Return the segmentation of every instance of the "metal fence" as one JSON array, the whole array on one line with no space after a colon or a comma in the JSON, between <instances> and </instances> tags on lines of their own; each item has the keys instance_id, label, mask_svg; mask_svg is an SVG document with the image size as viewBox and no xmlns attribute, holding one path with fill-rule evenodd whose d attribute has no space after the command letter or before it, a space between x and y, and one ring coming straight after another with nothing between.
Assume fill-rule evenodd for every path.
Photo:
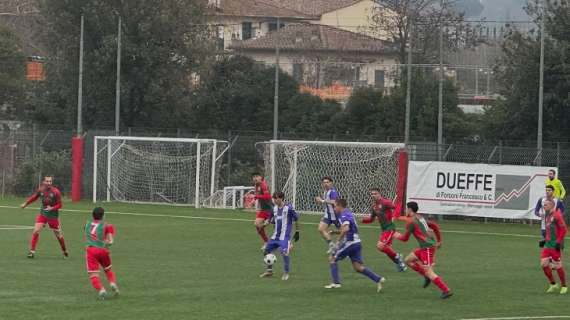
<instances>
[{"instance_id":1,"label":"metal fence","mask_svg":"<svg viewBox=\"0 0 570 320\"><path fill-rule=\"evenodd\" d=\"M64 162L69 166L70 160L71 139L74 134L72 130L58 130L29 126L29 127L0 131L0 191L2 196L7 194L24 195L34 190L43 174L55 174L57 183L65 194L70 193L70 173ZM559 177L564 181L570 181L570 143L544 143L548 147L541 152L520 142L502 142L496 145L452 144L439 145L427 142L416 142L408 145L410 160L431 161L448 161L453 162L543 166L554 166L559 168ZM220 186L239 185L250 185L250 173L257 168L262 168L262 163L255 146L257 142L270 140L273 133L260 131L208 131L197 132L186 129L164 129L128 128L121 134L135 136L202 138L215 138L230 141L231 147L225 155L221 168ZM85 135L85 146L83 180L83 194L86 199L92 193L93 155L93 137L97 135L114 135L113 129L89 129ZM281 139L352 141L401 142L401 137L384 137L331 134L314 137L303 136L291 131L279 134Z\"/></svg>"}]
</instances>

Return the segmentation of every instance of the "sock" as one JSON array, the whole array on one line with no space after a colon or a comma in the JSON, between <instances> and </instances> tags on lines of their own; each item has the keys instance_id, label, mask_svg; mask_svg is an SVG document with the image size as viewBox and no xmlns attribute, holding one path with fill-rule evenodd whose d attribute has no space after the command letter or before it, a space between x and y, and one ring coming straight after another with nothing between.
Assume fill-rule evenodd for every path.
<instances>
[{"instance_id":1,"label":"sock","mask_svg":"<svg viewBox=\"0 0 570 320\"><path fill-rule=\"evenodd\" d=\"M449 287L446 284L441 278L442 277L438 277L434 279L433 282L442 292L446 293L450 291Z\"/></svg>"},{"instance_id":2,"label":"sock","mask_svg":"<svg viewBox=\"0 0 570 320\"><path fill-rule=\"evenodd\" d=\"M92 284L92 285L98 292L102 290L103 288L103 287L100 280L99 275L92 275L90 276L90 280Z\"/></svg>"},{"instance_id":3,"label":"sock","mask_svg":"<svg viewBox=\"0 0 570 320\"><path fill-rule=\"evenodd\" d=\"M362 274L366 276L372 280L373 281L377 283L379 282L381 278L380 276L376 274L371 270L366 267L365 267L363 271L362 270Z\"/></svg>"},{"instance_id":4,"label":"sock","mask_svg":"<svg viewBox=\"0 0 570 320\"><path fill-rule=\"evenodd\" d=\"M105 270L105 272L108 282L111 283L116 284L116 278L114 272L111 270Z\"/></svg>"},{"instance_id":5,"label":"sock","mask_svg":"<svg viewBox=\"0 0 570 320\"><path fill-rule=\"evenodd\" d=\"M333 283L338 284L340 284L339 274L338 270L338 266L336 262L330 264L331 278L332 276Z\"/></svg>"},{"instance_id":6,"label":"sock","mask_svg":"<svg viewBox=\"0 0 570 320\"><path fill-rule=\"evenodd\" d=\"M417 263L411 263L409 266L415 271L421 275L425 277L425 270Z\"/></svg>"},{"instance_id":7,"label":"sock","mask_svg":"<svg viewBox=\"0 0 570 320\"><path fill-rule=\"evenodd\" d=\"M268 238L264 229L265 228L262 228L256 227L257 232L264 242L267 242L268 240Z\"/></svg>"},{"instance_id":8,"label":"sock","mask_svg":"<svg viewBox=\"0 0 570 320\"><path fill-rule=\"evenodd\" d=\"M544 274L545 274L550 284L555 284L555 282L553 276L552 271L550 267L551 266L545 266L547 267L543 267Z\"/></svg>"},{"instance_id":9,"label":"sock","mask_svg":"<svg viewBox=\"0 0 570 320\"><path fill-rule=\"evenodd\" d=\"M396 253L391 246L384 246L384 247L381 251L385 253L390 259L396 263L400 263L399 259L396 259L397 255L397 251Z\"/></svg>"},{"instance_id":10,"label":"sock","mask_svg":"<svg viewBox=\"0 0 570 320\"><path fill-rule=\"evenodd\" d=\"M35 251L36 249L37 244L39 239L39 233L32 233L32 235L30 243L30 251Z\"/></svg>"},{"instance_id":11,"label":"sock","mask_svg":"<svg viewBox=\"0 0 570 320\"><path fill-rule=\"evenodd\" d=\"M563 267L559 267L561 268L557 269L557 272L560 279L561 285L562 287L566 287L566 278L565 271Z\"/></svg>"},{"instance_id":12,"label":"sock","mask_svg":"<svg viewBox=\"0 0 570 320\"><path fill-rule=\"evenodd\" d=\"M288 255L284 255L283 257L284 267L284 271L285 273L289 273L290 269L290 257Z\"/></svg>"},{"instance_id":13,"label":"sock","mask_svg":"<svg viewBox=\"0 0 570 320\"><path fill-rule=\"evenodd\" d=\"M63 251L65 252L66 251L66 247L64 238L62 235L61 237L57 237L57 239L59 243L62 250Z\"/></svg>"}]
</instances>

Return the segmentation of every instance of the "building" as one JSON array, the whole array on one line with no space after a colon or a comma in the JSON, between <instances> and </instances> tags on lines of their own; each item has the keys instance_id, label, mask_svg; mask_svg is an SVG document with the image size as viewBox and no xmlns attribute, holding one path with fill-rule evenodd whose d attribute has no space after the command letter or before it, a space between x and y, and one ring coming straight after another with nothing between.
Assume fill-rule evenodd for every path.
<instances>
[{"instance_id":1,"label":"building","mask_svg":"<svg viewBox=\"0 0 570 320\"><path fill-rule=\"evenodd\" d=\"M248 56L261 63L274 64L276 60L276 48L280 46L280 67L302 84L301 90L327 98L346 101L354 88L360 86L371 86L387 91L395 85L396 53L392 43L372 36L371 19L375 6L373 0L208 0L208 23L213 26L213 35L220 43L219 48L230 54L236 53ZM277 31L277 20L280 27Z\"/></svg>"},{"instance_id":2,"label":"building","mask_svg":"<svg viewBox=\"0 0 570 320\"><path fill-rule=\"evenodd\" d=\"M275 56L277 45L280 50L280 68L291 75L304 86L306 91L327 97L326 92L310 90L325 90L332 87L339 88L342 92L336 97L327 96L341 101L349 97L354 87L365 86L375 87L386 91L395 85L394 75L391 71L396 63L396 49L391 42L378 39L365 35L328 26L308 23L289 24L278 31L270 33L263 37L254 39L233 41L229 49L252 58L257 61L269 64L275 64Z\"/></svg>"},{"instance_id":3,"label":"building","mask_svg":"<svg viewBox=\"0 0 570 320\"><path fill-rule=\"evenodd\" d=\"M254 39L265 36L269 32L273 31L277 29L277 19L281 28L291 23L297 23L301 21L307 21L311 20L316 21L318 17L304 14L278 5L271 0L208 0L208 22L212 27L213 37L219 41L219 49L227 50L233 40L245 40Z\"/></svg>"}]
</instances>

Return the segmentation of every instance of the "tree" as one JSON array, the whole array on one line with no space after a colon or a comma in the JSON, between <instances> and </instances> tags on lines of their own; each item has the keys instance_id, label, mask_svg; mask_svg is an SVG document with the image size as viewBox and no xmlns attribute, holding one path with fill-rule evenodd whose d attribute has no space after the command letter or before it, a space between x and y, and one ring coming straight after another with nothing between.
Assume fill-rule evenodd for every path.
<instances>
[{"instance_id":1,"label":"tree","mask_svg":"<svg viewBox=\"0 0 570 320\"><path fill-rule=\"evenodd\" d=\"M123 126L141 126L158 127L183 125L188 118L186 114L189 109L192 86L191 76L208 56L209 44L207 30L203 23L204 19L202 8L196 1L167 0L163 1L93 0L79 1L57 0L45 0L40 9L46 23L44 37L48 52L47 73L47 82L41 97L42 107L29 110L30 118L45 123L56 123L71 128L75 122L75 107L77 99L77 85L80 25L80 15L85 17L85 49L83 92L85 126L113 126L114 120L117 31L118 16L122 18L121 118Z\"/></svg>"},{"instance_id":2,"label":"tree","mask_svg":"<svg viewBox=\"0 0 570 320\"><path fill-rule=\"evenodd\" d=\"M17 37L14 33L4 28L0 27L0 119L14 119L17 109L22 107L25 102L25 80L25 56L21 50Z\"/></svg>"},{"instance_id":3,"label":"tree","mask_svg":"<svg viewBox=\"0 0 570 320\"><path fill-rule=\"evenodd\" d=\"M486 135L487 140L536 140L538 121L539 70L540 52L539 34L525 34L513 29L502 45L503 57L498 61L495 71L497 82L501 84L500 93L504 98L486 111L487 126ZM547 8L545 22L549 36L545 40L544 105L543 140L548 141L558 141L565 138L570 132L570 116L567 111L570 107L570 53L570 40L567 34L568 20L570 16L570 6L566 6L559 8ZM537 19L540 17L539 9L531 6L528 10L529 14Z\"/></svg>"},{"instance_id":4,"label":"tree","mask_svg":"<svg viewBox=\"0 0 570 320\"><path fill-rule=\"evenodd\" d=\"M386 37L394 41L398 47L398 60L402 63L406 61L408 44L411 30L413 30L413 44L415 55L415 63L433 63L439 60L439 32L440 28L444 29L445 48L468 47L478 42L477 33L480 26L467 23L464 18L464 13L456 7L456 0L445 0L441 6L442 0L373 0L377 5L372 15L373 28L378 35Z\"/></svg>"},{"instance_id":5,"label":"tree","mask_svg":"<svg viewBox=\"0 0 570 320\"><path fill-rule=\"evenodd\" d=\"M234 56L225 58L213 65L209 71L202 75L200 88L195 93L195 97L191 114L193 119L193 127L199 130L211 129L226 130L235 130L272 131L273 125L274 85L274 67L267 67L243 56ZM340 106L333 102L323 102L320 98L305 94L299 93L299 84L288 74L281 72L279 86L279 124L280 132L285 132L308 136L332 130L330 119L334 113L340 112Z\"/></svg>"}]
</instances>

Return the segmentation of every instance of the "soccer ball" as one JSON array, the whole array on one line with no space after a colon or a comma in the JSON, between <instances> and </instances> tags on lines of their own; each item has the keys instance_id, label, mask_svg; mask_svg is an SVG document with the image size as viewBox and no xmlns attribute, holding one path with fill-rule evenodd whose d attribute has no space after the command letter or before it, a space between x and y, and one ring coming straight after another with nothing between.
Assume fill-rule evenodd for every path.
<instances>
[{"instance_id":1,"label":"soccer ball","mask_svg":"<svg viewBox=\"0 0 570 320\"><path fill-rule=\"evenodd\" d=\"M271 253L270 253L266 255L265 255L263 259L264 263L269 266L274 265L277 259L275 255Z\"/></svg>"}]
</instances>

